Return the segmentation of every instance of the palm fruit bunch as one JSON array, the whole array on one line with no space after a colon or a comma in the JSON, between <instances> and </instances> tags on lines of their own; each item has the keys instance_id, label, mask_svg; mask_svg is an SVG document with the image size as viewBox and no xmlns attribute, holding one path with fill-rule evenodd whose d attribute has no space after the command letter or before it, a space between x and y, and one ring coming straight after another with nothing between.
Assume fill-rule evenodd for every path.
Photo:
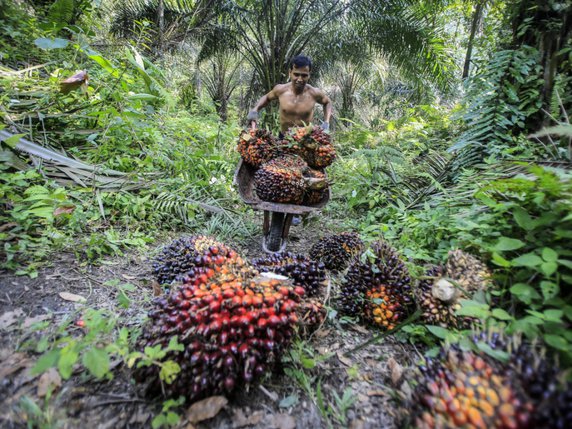
<instances>
[{"instance_id":1,"label":"palm fruit bunch","mask_svg":"<svg viewBox=\"0 0 572 429\"><path fill-rule=\"evenodd\" d=\"M356 316L385 330L391 330L411 313L414 307L413 295L409 273L398 253L390 245L383 241L379 241L372 244L367 260L363 261L356 259L351 264L342 283L338 300L338 304L342 312L351 316Z\"/></svg>"},{"instance_id":2,"label":"palm fruit bunch","mask_svg":"<svg viewBox=\"0 0 572 429\"><path fill-rule=\"evenodd\" d=\"M290 278L296 286L300 286L304 288L307 296L316 296L322 290L327 277L324 264L310 259L301 254L296 254L289 252L283 252L252 260L252 266L261 272L268 271Z\"/></svg>"},{"instance_id":3,"label":"palm fruit bunch","mask_svg":"<svg viewBox=\"0 0 572 429\"><path fill-rule=\"evenodd\" d=\"M314 205L319 203L327 197L328 190L325 172L314 169L308 168L303 171L303 176L320 180L326 186L316 189L311 188L307 189L304 195L302 205Z\"/></svg>"},{"instance_id":4,"label":"palm fruit bunch","mask_svg":"<svg viewBox=\"0 0 572 429\"><path fill-rule=\"evenodd\" d=\"M299 204L302 202L306 186L301 169L293 165L292 156L287 155L272 160L262 165L254 174L254 184L256 193L261 200L266 201L281 203Z\"/></svg>"},{"instance_id":5,"label":"palm fruit bunch","mask_svg":"<svg viewBox=\"0 0 572 429\"><path fill-rule=\"evenodd\" d=\"M313 245L310 249L309 254L312 259L323 262L327 269L334 271L342 271L347 267L351 260L360 254L363 249L364 244L357 233L351 232L343 232L343 233L326 236Z\"/></svg>"},{"instance_id":6,"label":"palm fruit bunch","mask_svg":"<svg viewBox=\"0 0 572 429\"><path fill-rule=\"evenodd\" d=\"M237 149L244 161L253 166L258 166L272 159L276 155L277 145L276 139L274 137L268 130L258 129L245 131L240 134Z\"/></svg>"},{"instance_id":7,"label":"palm fruit bunch","mask_svg":"<svg viewBox=\"0 0 572 429\"><path fill-rule=\"evenodd\" d=\"M164 348L175 335L184 349L177 351L169 351L164 358L180 365L178 376L168 384L160 381L161 368L157 365L145 366L141 364L135 373L136 380L148 382L149 391L164 391L168 396L183 395L192 401L212 395L230 393L238 386L248 386L272 368L279 360L284 348L288 346L299 320L297 310L305 289L293 285L288 279L272 274L260 275L254 270L237 272L235 265L222 265L219 271L201 266L181 284L176 285L167 296L156 298L138 344L140 350L159 345Z\"/></svg>"},{"instance_id":8,"label":"palm fruit bunch","mask_svg":"<svg viewBox=\"0 0 572 429\"><path fill-rule=\"evenodd\" d=\"M301 323L299 325L303 332L303 337L308 335L318 329L325 319L327 314L325 307L316 298L307 298L300 302L297 309L298 316Z\"/></svg>"},{"instance_id":9,"label":"palm fruit bunch","mask_svg":"<svg viewBox=\"0 0 572 429\"><path fill-rule=\"evenodd\" d=\"M412 409L416 427L420 429L457 428L502 429L519 429L532 428L534 406L514 376L499 362L483 354L452 347L448 349L442 349L437 359L427 359L426 364L419 367L418 383L413 393Z\"/></svg>"},{"instance_id":10,"label":"palm fruit bunch","mask_svg":"<svg viewBox=\"0 0 572 429\"><path fill-rule=\"evenodd\" d=\"M308 126L306 127L298 127L292 128L287 132L285 140L281 142L280 149L285 152L299 154L308 164L311 168L324 168L332 164L336 157L336 152L331 142L331 136L320 127L316 126Z\"/></svg>"},{"instance_id":11,"label":"palm fruit bunch","mask_svg":"<svg viewBox=\"0 0 572 429\"><path fill-rule=\"evenodd\" d=\"M462 329L468 327L475 319L468 317L455 315L460 306L460 299L469 299L476 291L485 290L489 287L491 280L491 274L485 265L475 257L460 250L449 251L448 259L444 268L438 266L429 268L424 277L420 282L416 291L417 299L422 310L422 316L425 323Z\"/></svg>"},{"instance_id":12,"label":"palm fruit bunch","mask_svg":"<svg viewBox=\"0 0 572 429\"><path fill-rule=\"evenodd\" d=\"M153 272L157 280L160 284L168 284L174 281L182 281L188 273L192 273L193 269L200 267L214 267L222 265L235 264L239 266L244 265L244 261L236 252L225 245L208 236L197 235L177 239L165 246L156 258L152 263Z\"/></svg>"}]
</instances>

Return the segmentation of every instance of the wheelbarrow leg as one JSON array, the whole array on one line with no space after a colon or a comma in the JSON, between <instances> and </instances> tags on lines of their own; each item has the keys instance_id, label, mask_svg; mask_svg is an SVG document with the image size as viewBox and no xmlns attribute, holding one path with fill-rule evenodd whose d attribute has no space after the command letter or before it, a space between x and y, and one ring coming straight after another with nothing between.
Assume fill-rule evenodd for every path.
<instances>
[{"instance_id":1,"label":"wheelbarrow leg","mask_svg":"<svg viewBox=\"0 0 572 429\"><path fill-rule=\"evenodd\" d=\"M287 240L286 239L291 221L291 216L281 212L271 212L271 216L270 225L268 233L263 236L263 250L268 253L274 253L283 251L286 247Z\"/></svg>"},{"instance_id":2,"label":"wheelbarrow leg","mask_svg":"<svg viewBox=\"0 0 572 429\"><path fill-rule=\"evenodd\" d=\"M270 228L270 214L271 212L267 210L264 211L263 230L263 235L266 236L268 235Z\"/></svg>"}]
</instances>

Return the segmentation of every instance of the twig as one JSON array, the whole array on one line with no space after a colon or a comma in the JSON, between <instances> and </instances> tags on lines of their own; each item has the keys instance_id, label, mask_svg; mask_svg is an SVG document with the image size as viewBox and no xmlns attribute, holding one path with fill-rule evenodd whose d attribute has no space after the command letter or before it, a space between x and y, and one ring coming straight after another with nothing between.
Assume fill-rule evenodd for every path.
<instances>
[{"instance_id":1,"label":"twig","mask_svg":"<svg viewBox=\"0 0 572 429\"><path fill-rule=\"evenodd\" d=\"M412 323L420 317L421 311L417 310L414 314L409 317L404 321L396 326L394 329L386 331L382 333L375 336L371 339L344 353L344 356L348 356L372 344L374 344L386 337L397 332L405 326Z\"/></svg>"},{"instance_id":2,"label":"twig","mask_svg":"<svg viewBox=\"0 0 572 429\"><path fill-rule=\"evenodd\" d=\"M119 399L103 401L92 405L93 408L101 406L111 405L125 403L144 403L147 401L138 398L134 398L132 399Z\"/></svg>"}]
</instances>

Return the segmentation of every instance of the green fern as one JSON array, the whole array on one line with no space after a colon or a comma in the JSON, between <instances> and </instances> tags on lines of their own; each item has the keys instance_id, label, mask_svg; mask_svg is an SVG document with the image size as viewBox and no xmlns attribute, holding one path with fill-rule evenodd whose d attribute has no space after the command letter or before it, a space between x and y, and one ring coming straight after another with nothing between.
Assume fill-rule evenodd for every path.
<instances>
[{"instance_id":1,"label":"green fern","mask_svg":"<svg viewBox=\"0 0 572 429\"><path fill-rule=\"evenodd\" d=\"M49 9L48 15L48 19L52 22L56 22L60 24L68 24L73 22L75 7L75 0L56 0Z\"/></svg>"}]
</instances>

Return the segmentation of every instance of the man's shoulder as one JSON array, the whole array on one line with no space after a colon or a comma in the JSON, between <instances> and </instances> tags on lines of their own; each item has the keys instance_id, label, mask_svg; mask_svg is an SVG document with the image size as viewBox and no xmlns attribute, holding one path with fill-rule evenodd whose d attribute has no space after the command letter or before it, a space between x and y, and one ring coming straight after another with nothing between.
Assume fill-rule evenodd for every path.
<instances>
[{"instance_id":1,"label":"man's shoulder","mask_svg":"<svg viewBox=\"0 0 572 429\"><path fill-rule=\"evenodd\" d=\"M278 84L274 86L273 91L278 94L281 94L285 92L289 89L290 85L289 83L284 83L286 84Z\"/></svg>"},{"instance_id":2,"label":"man's shoulder","mask_svg":"<svg viewBox=\"0 0 572 429\"><path fill-rule=\"evenodd\" d=\"M321 97L325 94L324 91L319 88L315 87L312 86L307 84L306 86L306 90L314 97Z\"/></svg>"}]
</instances>

